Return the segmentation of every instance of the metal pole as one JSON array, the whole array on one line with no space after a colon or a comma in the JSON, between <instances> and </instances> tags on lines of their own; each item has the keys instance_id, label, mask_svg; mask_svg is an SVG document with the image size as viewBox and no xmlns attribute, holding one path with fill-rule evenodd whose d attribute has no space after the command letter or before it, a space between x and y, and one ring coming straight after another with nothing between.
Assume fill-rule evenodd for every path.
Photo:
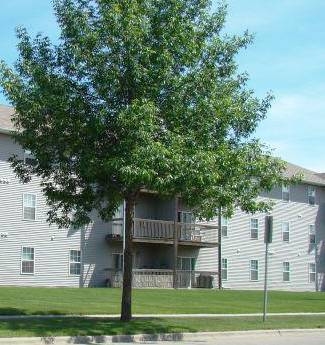
<instances>
[{"instance_id":1,"label":"metal pole","mask_svg":"<svg viewBox=\"0 0 325 345\"><path fill-rule=\"evenodd\" d=\"M221 212L221 208L219 205L218 212L218 289L221 290L222 288L222 278L221 274L222 270L222 248L221 244L222 238L221 229L222 225Z\"/></svg>"},{"instance_id":2,"label":"metal pole","mask_svg":"<svg viewBox=\"0 0 325 345\"><path fill-rule=\"evenodd\" d=\"M178 247L178 224L177 220L178 216L178 203L179 201L177 196L175 196L174 203L175 203L174 216L174 227L173 246L173 272L173 288L176 289L178 288L178 280L177 267Z\"/></svg>"},{"instance_id":3,"label":"metal pole","mask_svg":"<svg viewBox=\"0 0 325 345\"><path fill-rule=\"evenodd\" d=\"M123 234L123 260L122 265L123 273L124 275L124 259L125 243L126 239L125 238L125 233L126 219L125 215L126 203L124 199L123 202L123 230L122 228Z\"/></svg>"},{"instance_id":4,"label":"metal pole","mask_svg":"<svg viewBox=\"0 0 325 345\"><path fill-rule=\"evenodd\" d=\"M263 315L263 322L267 321L266 320L267 308L267 283L268 265L268 245L269 245L268 241L266 241L265 248L265 267L264 284L264 298Z\"/></svg>"}]
</instances>

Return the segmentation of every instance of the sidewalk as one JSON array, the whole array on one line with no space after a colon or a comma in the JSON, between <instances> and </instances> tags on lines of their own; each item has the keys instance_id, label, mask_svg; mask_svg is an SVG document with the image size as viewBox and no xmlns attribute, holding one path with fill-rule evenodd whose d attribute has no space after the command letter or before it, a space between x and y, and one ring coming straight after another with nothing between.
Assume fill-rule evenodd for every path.
<instances>
[{"instance_id":1,"label":"sidewalk","mask_svg":"<svg viewBox=\"0 0 325 345\"><path fill-rule=\"evenodd\" d=\"M244 314L133 314L133 318L139 319L144 318L200 318L235 317L253 317L262 316L262 313L248 313ZM120 314L105 314L93 315L89 314L81 315L75 315L71 314L67 315L59 315L53 314L55 315L0 315L0 320L21 319L28 319L39 318L44 319L59 318L94 318L117 319L120 317ZM325 315L325 312L317 312L313 313L305 312L297 312L295 313L267 313L268 316L313 316Z\"/></svg>"}]
</instances>

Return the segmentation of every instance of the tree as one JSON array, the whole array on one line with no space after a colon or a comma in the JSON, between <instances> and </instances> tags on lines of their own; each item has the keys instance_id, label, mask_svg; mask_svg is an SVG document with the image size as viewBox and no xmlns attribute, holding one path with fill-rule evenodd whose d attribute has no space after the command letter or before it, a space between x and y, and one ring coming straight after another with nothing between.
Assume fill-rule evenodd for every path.
<instances>
[{"instance_id":1,"label":"tree","mask_svg":"<svg viewBox=\"0 0 325 345\"><path fill-rule=\"evenodd\" d=\"M48 37L40 35L31 40L25 29L17 29L19 57L14 68L1 64L0 82L9 100L16 110L13 120L17 130L13 136L21 146L31 151L37 160L36 165L26 166L15 156L11 158L12 167L25 183L34 175L41 177L43 190L50 206L49 221L56 223L61 227L80 226L90 221L90 212L96 210L104 222L109 220L123 199L126 203L126 238L121 320L128 321L131 317L132 250L132 226L133 208L142 188L146 188L168 196L180 195L199 217L212 217L219 205L229 214L236 205L247 211L267 210L271 206L255 199L262 190L269 190L276 184L286 181L281 175L285 164L279 159L273 158L267 148L252 136L258 124L265 116L271 100L270 95L259 101L247 87L247 74L239 74L235 60L237 52L251 43L252 38L247 32L240 36L222 35L227 9L222 3L213 14L209 0L54 0L54 9L61 31L60 41L53 45Z\"/></svg>"}]
</instances>

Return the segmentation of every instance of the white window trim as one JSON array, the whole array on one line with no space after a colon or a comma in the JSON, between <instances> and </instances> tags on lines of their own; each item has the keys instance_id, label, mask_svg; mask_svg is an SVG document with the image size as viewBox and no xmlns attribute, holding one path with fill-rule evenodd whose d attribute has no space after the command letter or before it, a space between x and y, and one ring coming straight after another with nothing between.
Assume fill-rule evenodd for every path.
<instances>
[{"instance_id":1,"label":"white window trim","mask_svg":"<svg viewBox=\"0 0 325 345\"><path fill-rule=\"evenodd\" d=\"M291 192L289 184L288 186L282 185L281 188L281 197L282 201L288 203L286 202L290 202L291 198ZM288 200L285 200L283 196L284 196L284 193L288 193ZM282 189L286 188L289 190L286 192Z\"/></svg>"},{"instance_id":2,"label":"white window trim","mask_svg":"<svg viewBox=\"0 0 325 345\"><path fill-rule=\"evenodd\" d=\"M289 283L291 280L291 269L290 265L291 266L289 261L283 261L282 264L282 281L285 283ZM284 270L284 263L288 263L289 264L289 268L288 270ZM288 278L289 278L288 280L284 280L284 274L287 273L288 273Z\"/></svg>"},{"instance_id":3,"label":"white window trim","mask_svg":"<svg viewBox=\"0 0 325 345\"><path fill-rule=\"evenodd\" d=\"M314 186L309 186L311 185L307 186L307 202L309 206L311 206L315 207L316 205L316 187ZM314 191L314 202L312 205L309 201L310 194L309 192L311 189L311 187Z\"/></svg>"},{"instance_id":4,"label":"white window trim","mask_svg":"<svg viewBox=\"0 0 325 345\"><path fill-rule=\"evenodd\" d=\"M291 225L290 221L283 221L281 224L281 239L282 243L290 243L291 239ZM285 231L283 231L283 224L286 223L288 224L288 229L289 239L290 240L286 241L283 239L283 235Z\"/></svg>"},{"instance_id":5,"label":"white window trim","mask_svg":"<svg viewBox=\"0 0 325 345\"><path fill-rule=\"evenodd\" d=\"M308 282L312 284L316 284L317 275L316 274L316 264L315 262L311 262L309 263L308 264ZM313 281L310 280L310 275L312 272L315 276L315 280ZM315 270L313 271L310 270L310 265L313 264L315 268Z\"/></svg>"},{"instance_id":6,"label":"white window trim","mask_svg":"<svg viewBox=\"0 0 325 345\"><path fill-rule=\"evenodd\" d=\"M72 277L80 277L82 272L81 273L82 253L81 249L69 248L68 255L69 255L68 260L68 275ZM79 262L75 262L71 261L71 251L80 251L80 274L72 274L70 268L70 264L73 263L77 263Z\"/></svg>"},{"instance_id":7,"label":"white window trim","mask_svg":"<svg viewBox=\"0 0 325 345\"><path fill-rule=\"evenodd\" d=\"M28 221L33 222L37 221L37 204L38 200L37 195L36 193L26 192L25 191L22 195L22 220L24 221ZM25 208L24 201L25 195L34 195L35 197L35 219L28 219L24 218L24 206Z\"/></svg>"},{"instance_id":8,"label":"white window trim","mask_svg":"<svg viewBox=\"0 0 325 345\"><path fill-rule=\"evenodd\" d=\"M177 256L177 260L178 258L181 259L191 259L191 268L190 272L191 270L192 272L195 271L195 266L194 268L192 271L192 259L196 260L195 261L195 265L196 265L197 258L192 256ZM177 268L177 270L182 271L188 271L188 270L183 270L182 268L180 269Z\"/></svg>"},{"instance_id":9,"label":"white window trim","mask_svg":"<svg viewBox=\"0 0 325 345\"><path fill-rule=\"evenodd\" d=\"M249 223L249 228L250 232L249 235L251 240L258 240L259 238L259 226L260 228L259 219L257 218L250 218ZM252 237L252 220L257 220L257 236L256 238Z\"/></svg>"},{"instance_id":10,"label":"white window trim","mask_svg":"<svg viewBox=\"0 0 325 345\"><path fill-rule=\"evenodd\" d=\"M257 259L250 259L249 262L249 277L251 282L255 282L259 281L259 260ZM251 265L251 261L257 261L257 270L252 270ZM255 280L251 279L252 277L251 273L252 271L257 272L257 279Z\"/></svg>"},{"instance_id":11,"label":"white window trim","mask_svg":"<svg viewBox=\"0 0 325 345\"><path fill-rule=\"evenodd\" d=\"M36 267L36 251L34 246L26 245L22 245L24 246L21 246L20 264L20 274L22 275L33 276L35 275ZM28 260L23 260L23 248L33 248L34 254L34 261L33 259L34 264L34 268L33 273L26 273L22 271L22 265L23 261L27 261ZM30 259L29 261L31 261Z\"/></svg>"},{"instance_id":12,"label":"white window trim","mask_svg":"<svg viewBox=\"0 0 325 345\"><path fill-rule=\"evenodd\" d=\"M122 270L123 272L124 262L124 253L122 252L112 252L111 255L113 261L113 257L114 255L118 255L122 256ZM114 262L112 262L112 270L116 270L117 269L113 267Z\"/></svg>"},{"instance_id":13,"label":"white window trim","mask_svg":"<svg viewBox=\"0 0 325 345\"><path fill-rule=\"evenodd\" d=\"M308 224L308 242L310 246L316 246L317 241L316 240L316 224ZM311 235L314 235L315 242L312 243L310 240L311 239ZM314 228L314 232L312 234L311 230L311 226L315 227Z\"/></svg>"},{"instance_id":14,"label":"white window trim","mask_svg":"<svg viewBox=\"0 0 325 345\"><path fill-rule=\"evenodd\" d=\"M224 270L222 264L221 267L221 277L222 275L222 271L225 270L226 272L227 279L226 277L226 279L222 278L222 281L228 281L228 276L229 266L229 262L228 258L222 258L222 260L226 260L227 268L225 269Z\"/></svg>"},{"instance_id":15,"label":"white window trim","mask_svg":"<svg viewBox=\"0 0 325 345\"><path fill-rule=\"evenodd\" d=\"M34 154L33 156L30 150L24 150L23 157L24 164L26 164L26 159L28 158L36 160L35 159Z\"/></svg>"},{"instance_id":16,"label":"white window trim","mask_svg":"<svg viewBox=\"0 0 325 345\"><path fill-rule=\"evenodd\" d=\"M222 217L221 222L221 234L223 238L228 238L228 234L229 222L228 218ZM223 228L226 228L226 235L223 234Z\"/></svg>"}]
</instances>

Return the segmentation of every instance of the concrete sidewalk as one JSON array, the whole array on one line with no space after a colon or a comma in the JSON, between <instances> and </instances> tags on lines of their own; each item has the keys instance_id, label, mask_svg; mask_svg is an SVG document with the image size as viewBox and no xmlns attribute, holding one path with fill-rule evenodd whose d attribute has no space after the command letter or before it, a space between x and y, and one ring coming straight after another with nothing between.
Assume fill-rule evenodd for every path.
<instances>
[{"instance_id":1,"label":"concrete sidewalk","mask_svg":"<svg viewBox=\"0 0 325 345\"><path fill-rule=\"evenodd\" d=\"M32 337L10 338L0 338L0 345L42 345L47 344L60 345L77 344L84 345L100 344L102 345L116 343L131 343L162 342L166 341L173 342L184 342L184 344L191 342L199 342L201 343L208 342L225 339L235 336L236 337L244 336L250 337L263 336L284 337L282 336L292 334L299 335L316 335L325 341L325 330L313 329L286 329L282 330L268 330L229 332L212 332L190 333L149 334L127 335L101 336L72 336L56 337L52 336L44 337Z\"/></svg>"},{"instance_id":2,"label":"concrete sidewalk","mask_svg":"<svg viewBox=\"0 0 325 345\"><path fill-rule=\"evenodd\" d=\"M225 318L238 317L258 317L264 315L261 313L245 313L241 314L133 314L133 318L137 319L148 318L214 318L221 317ZM58 315L55 314L51 315L0 315L0 320L21 319L28 319L39 318L43 319L60 318L95 318L118 319L120 316L120 314L97 314L93 315L89 314L81 315L75 315L71 314L67 315ZM317 312L313 313L307 312L297 312L295 313L267 313L268 316L318 316L325 315L325 312Z\"/></svg>"}]
</instances>

